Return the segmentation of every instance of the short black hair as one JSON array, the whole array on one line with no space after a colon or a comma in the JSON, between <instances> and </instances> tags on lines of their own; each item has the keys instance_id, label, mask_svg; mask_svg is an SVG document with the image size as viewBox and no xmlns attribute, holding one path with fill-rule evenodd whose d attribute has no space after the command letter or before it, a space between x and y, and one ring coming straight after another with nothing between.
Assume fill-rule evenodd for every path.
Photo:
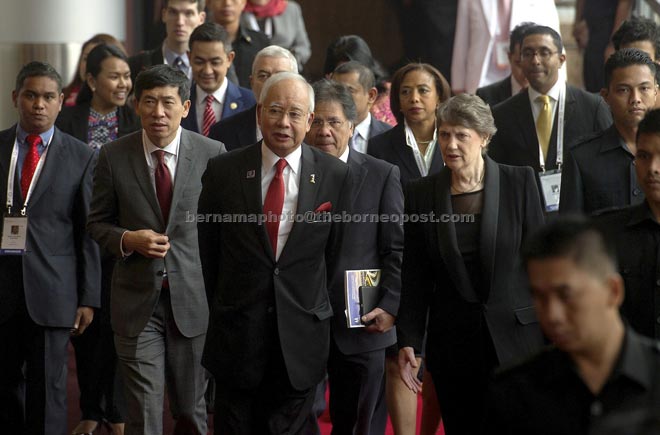
<instances>
[{"instance_id":1,"label":"short black hair","mask_svg":"<svg viewBox=\"0 0 660 435\"><path fill-rule=\"evenodd\" d=\"M653 20L640 17L634 17L623 22L619 28L612 36L612 42L616 50L620 50L621 46L640 41L648 41L653 44L655 52L654 54L656 58L660 55L660 33L656 24Z\"/></svg>"},{"instance_id":2,"label":"short black hair","mask_svg":"<svg viewBox=\"0 0 660 435\"><path fill-rule=\"evenodd\" d=\"M368 92L371 88L375 87L375 77L372 71L364 65L356 61L351 61L341 64L334 70L333 74L348 74L354 72L358 74L358 80L363 89Z\"/></svg>"},{"instance_id":3,"label":"short black hair","mask_svg":"<svg viewBox=\"0 0 660 435\"><path fill-rule=\"evenodd\" d=\"M198 12L202 13L205 9L206 4L206 0L188 0L188 3L195 3L197 4ZM164 0L163 4L163 8L165 8L169 6L169 1L171 0Z\"/></svg>"},{"instance_id":4,"label":"short black hair","mask_svg":"<svg viewBox=\"0 0 660 435\"><path fill-rule=\"evenodd\" d=\"M609 57L605 63L604 69L605 77L605 87L608 88L611 82L612 75L616 69L637 65L643 66L647 66L654 78L654 83L657 68L655 64L647 53L641 50L633 48L629 48L616 51Z\"/></svg>"},{"instance_id":5,"label":"short black hair","mask_svg":"<svg viewBox=\"0 0 660 435\"><path fill-rule=\"evenodd\" d=\"M62 79L60 75L50 64L39 61L32 61L22 67L17 76L15 84L15 92L19 93L26 79L33 77L47 77L55 81L57 85L58 93L62 93Z\"/></svg>"},{"instance_id":6,"label":"short black hair","mask_svg":"<svg viewBox=\"0 0 660 435\"><path fill-rule=\"evenodd\" d=\"M312 87L314 91L315 101L315 107L320 103L327 102L335 102L339 103L347 120L354 124L357 119L357 110L351 94L347 86L342 83L326 79L321 79L313 84Z\"/></svg>"},{"instance_id":7,"label":"short black hair","mask_svg":"<svg viewBox=\"0 0 660 435\"><path fill-rule=\"evenodd\" d=\"M653 109L648 112L640 123L638 127L637 135L637 139L643 134L656 134L660 135L660 109Z\"/></svg>"},{"instance_id":8,"label":"short black hair","mask_svg":"<svg viewBox=\"0 0 660 435\"><path fill-rule=\"evenodd\" d=\"M221 42L225 51L227 54L232 51L232 45L230 36L223 26L212 22L206 22L194 29L189 39L189 48L192 52L193 44L195 42Z\"/></svg>"},{"instance_id":9,"label":"short black hair","mask_svg":"<svg viewBox=\"0 0 660 435\"><path fill-rule=\"evenodd\" d=\"M522 42L524 37L525 31L531 27L536 25L536 23L530 22L523 22L514 27L510 34L509 53L513 53L516 45L522 46Z\"/></svg>"},{"instance_id":10,"label":"short black hair","mask_svg":"<svg viewBox=\"0 0 660 435\"><path fill-rule=\"evenodd\" d=\"M169 86L178 88L178 93L182 102L189 100L190 94L190 83L188 77L180 70L170 65L162 64L158 64L140 72L136 79L134 87L136 99L139 101L143 91L153 89L159 87L165 87Z\"/></svg>"},{"instance_id":11,"label":"short black hair","mask_svg":"<svg viewBox=\"0 0 660 435\"><path fill-rule=\"evenodd\" d=\"M579 267L597 277L604 278L609 274L617 271L617 261L614 245L597 225L586 217L565 215L561 216L538 229L529 236L523 245L522 256L526 268L532 260L544 260L554 258L566 258L571 260Z\"/></svg>"},{"instance_id":12,"label":"short black hair","mask_svg":"<svg viewBox=\"0 0 660 435\"><path fill-rule=\"evenodd\" d=\"M521 47L525 38L529 36L536 35L548 35L552 37L553 42L556 47L559 54L563 53L563 45L561 37L559 33L551 27L540 25L536 25L529 26L525 31L523 35L523 39L521 42Z\"/></svg>"},{"instance_id":13,"label":"short black hair","mask_svg":"<svg viewBox=\"0 0 660 435\"><path fill-rule=\"evenodd\" d=\"M374 59L370 48L366 41L357 35L343 35L332 42L327 48L323 71L325 75L332 73L340 63L352 61L356 61L364 65L373 72L379 92L382 92L383 82L387 81L388 73L380 63Z\"/></svg>"}]
</instances>

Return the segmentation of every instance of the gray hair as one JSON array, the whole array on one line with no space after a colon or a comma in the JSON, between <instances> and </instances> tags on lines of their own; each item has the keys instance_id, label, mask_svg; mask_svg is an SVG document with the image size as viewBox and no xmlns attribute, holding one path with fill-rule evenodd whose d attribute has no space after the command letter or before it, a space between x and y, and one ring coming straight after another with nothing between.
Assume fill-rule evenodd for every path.
<instances>
[{"instance_id":1,"label":"gray hair","mask_svg":"<svg viewBox=\"0 0 660 435\"><path fill-rule=\"evenodd\" d=\"M476 131L479 135L490 138L494 135L497 131L490 107L479 97L475 95L465 94L459 94L447 100L440 105L436 113L439 124L446 123L453 125L459 125Z\"/></svg>"},{"instance_id":2,"label":"gray hair","mask_svg":"<svg viewBox=\"0 0 660 435\"><path fill-rule=\"evenodd\" d=\"M294 55L288 50L282 47L275 45L270 45L260 50L255 56L252 66L252 74L255 73L254 69L254 65L256 65L257 61L263 57L282 58L288 59L290 63L290 71L297 74L298 72L298 64L296 59Z\"/></svg>"},{"instance_id":3,"label":"gray hair","mask_svg":"<svg viewBox=\"0 0 660 435\"><path fill-rule=\"evenodd\" d=\"M264 84L259 98L259 104L263 104L271 87L281 81L290 80L298 81L306 87L309 97L309 113L313 112L315 106L314 102L315 100L314 91L311 85L307 82L305 78L296 73L290 72L280 72L282 73L275 74L268 78Z\"/></svg>"}]
</instances>

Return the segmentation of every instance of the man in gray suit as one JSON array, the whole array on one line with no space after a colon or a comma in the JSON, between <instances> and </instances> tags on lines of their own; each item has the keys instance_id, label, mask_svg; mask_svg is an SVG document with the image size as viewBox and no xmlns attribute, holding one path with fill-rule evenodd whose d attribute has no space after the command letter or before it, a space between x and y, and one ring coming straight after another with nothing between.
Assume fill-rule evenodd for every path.
<instances>
[{"instance_id":1,"label":"man in gray suit","mask_svg":"<svg viewBox=\"0 0 660 435\"><path fill-rule=\"evenodd\" d=\"M3 355L0 361L0 431L4 434L66 434L67 414L66 385L68 356L67 347L70 334L81 334L92 321L95 307L100 307L100 264L98 248L84 230L91 194L91 181L95 158L93 151L85 144L53 127L63 101L61 78L52 66L41 62L31 62L23 67L18 75L12 97L19 116L19 123L0 133L0 196L5 206L0 226L3 237L1 253L19 255L0 255L0 339ZM8 244L12 239L23 243Z\"/></svg>"},{"instance_id":2,"label":"man in gray suit","mask_svg":"<svg viewBox=\"0 0 660 435\"><path fill-rule=\"evenodd\" d=\"M183 73L168 65L158 65L140 73L135 83L136 111L141 118L142 130L102 147L94 178L94 187L88 230L101 246L118 257L112 278L111 318L120 365L125 381L128 408L126 434L162 434L162 417L164 382L166 377L173 416L178 424L193 425L200 435L207 432L205 401L206 374L200 363L208 321L208 308L198 252L196 223L185 218L195 214L201 187L201 176L210 158L225 150L222 144L181 128L181 118L187 116L190 105L188 79Z\"/></svg>"}]
</instances>

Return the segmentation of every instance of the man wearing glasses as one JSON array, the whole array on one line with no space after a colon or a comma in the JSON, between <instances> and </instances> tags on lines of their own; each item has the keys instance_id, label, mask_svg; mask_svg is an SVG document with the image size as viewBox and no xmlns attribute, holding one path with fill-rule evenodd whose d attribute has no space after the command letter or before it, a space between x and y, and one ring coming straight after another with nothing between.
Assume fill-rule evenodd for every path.
<instances>
[{"instance_id":1,"label":"man wearing glasses","mask_svg":"<svg viewBox=\"0 0 660 435\"><path fill-rule=\"evenodd\" d=\"M611 115L602 98L569 85L560 79L559 70L566 60L560 35L554 29L544 26L533 26L526 31L521 48L521 63L525 76L529 83L528 89L493 107L493 114L498 131L491 141L489 154L496 162L518 166L530 166L539 173L539 187L546 206L546 211L556 211L559 206L559 188L561 181L561 167L565 153L580 136L605 129L611 125Z\"/></svg>"},{"instance_id":2,"label":"man wearing glasses","mask_svg":"<svg viewBox=\"0 0 660 435\"><path fill-rule=\"evenodd\" d=\"M263 140L211 161L203 178L198 211L199 247L205 282L212 313L202 363L216 378L215 429L218 433L300 434L312 409L315 387L324 378L330 343L330 322L333 312L327 290L328 272L339 248L341 224L332 220L337 214L341 215L349 181L348 166L339 160L302 143L314 120L314 92L302 76L287 71L272 76L264 83L257 108L257 117Z\"/></svg>"}]
</instances>

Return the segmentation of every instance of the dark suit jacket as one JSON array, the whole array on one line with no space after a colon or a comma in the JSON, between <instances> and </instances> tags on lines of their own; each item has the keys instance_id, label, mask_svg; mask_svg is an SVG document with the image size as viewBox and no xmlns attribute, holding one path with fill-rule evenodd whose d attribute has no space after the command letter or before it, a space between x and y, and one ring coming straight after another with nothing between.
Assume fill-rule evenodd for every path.
<instances>
[{"instance_id":1,"label":"dark suit jacket","mask_svg":"<svg viewBox=\"0 0 660 435\"><path fill-rule=\"evenodd\" d=\"M499 163L517 166L529 166L540 172L539 157L539 145L533 116L528 94L528 88L513 97L495 106L492 110L498 131L489 144L489 156ZM582 136L605 129L613 123L609 109L600 96L589 93L567 84L565 108L564 147L564 161L568 150ZM557 117L556 113L550 142L550 146L546 160L546 169L556 169Z\"/></svg>"},{"instance_id":2,"label":"dark suit jacket","mask_svg":"<svg viewBox=\"0 0 660 435\"><path fill-rule=\"evenodd\" d=\"M277 262L264 226L255 220L262 214L261 186L261 142L212 159L202 179L203 187L199 203L199 214L212 216L199 222L199 244L205 281L211 305L211 316L202 363L220 383L235 388L255 388L262 382L267 364L274 354L281 352L291 385L299 391L313 387L324 377L330 338L330 319L333 314L326 286L326 261L338 248L334 235L338 225L320 219L322 215L310 213L326 202L331 202L333 213L340 213L343 192L348 186L348 166L336 158L303 144L297 214L302 217L305 213L314 221L296 220L283 250ZM246 217L242 223L238 218L233 222L223 221L221 217L231 215Z\"/></svg>"},{"instance_id":3,"label":"dark suit jacket","mask_svg":"<svg viewBox=\"0 0 660 435\"><path fill-rule=\"evenodd\" d=\"M235 58L232 64L237 76L239 86L250 88L249 76L251 75L253 61L257 53L264 48L271 45L270 39L261 32L248 29L244 26L240 26L236 40L232 42L233 49L236 54Z\"/></svg>"},{"instance_id":4,"label":"dark suit jacket","mask_svg":"<svg viewBox=\"0 0 660 435\"><path fill-rule=\"evenodd\" d=\"M345 270L381 269L380 291L381 297L378 307L395 316L398 311L401 283L400 278L403 249L403 226L398 222L382 222L378 223L361 222L345 224L343 243L333 266L334 272L330 281L329 289L334 315L332 323L332 331L335 342L342 353L348 355L382 349L397 342L394 328L385 334L368 333L363 328L351 329L347 327L345 295ZM353 215L371 215L384 214L388 216L403 216L403 194L399 178L399 171L396 166L350 149L348 160L352 182L349 208Z\"/></svg>"},{"instance_id":5,"label":"dark suit jacket","mask_svg":"<svg viewBox=\"0 0 660 435\"><path fill-rule=\"evenodd\" d=\"M6 321L17 308L25 304L31 318L36 324L46 327L71 328L74 322L76 311L79 306L100 307L100 260L98 247L85 231L85 223L90 203L92 184L92 172L96 161L95 154L87 145L55 128L43 167L27 207L28 224L26 254L22 256L0 256L0 323ZM6 200L10 158L16 138L16 126L0 132L0 195ZM21 195L18 171L16 171L14 187L14 211L19 211L24 202Z\"/></svg>"},{"instance_id":6,"label":"dark suit jacket","mask_svg":"<svg viewBox=\"0 0 660 435\"><path fill-rule=\"evenodd\" d=\"M619 271L624 280L626 292L621 311L633 329L642 334L656 339L660 339L660 283L658 279L660 269L658 261L660 257L660 226L656 221L646 201L638 205L603 212L594 218L596 225L607 234L616 250Z\"/></svg>"},{"instance_id":7,"label":"dark suit jacket","mask_svg":"<svg viewBox=\"0 0 660 435\"><path fill-rule=\"evenodd\" d=\"M90 109L90 102L63 108L56 121L57 127L69 134L86 143L88 139L88 120ZM141 128L140 121L133 109L128 106L120 106L117 111L118 123L118 137L122 137Z\"/></svg>"},{"instance_id":8,"label":"dark suit jacket","mask_svg":"<svg viewBox=\"0 0 660 435\"><path fill-rule=\"evenodd\" d=\"M369 140L367 151L368 154L398 166L400 171L401 183L404 186L413 180L420 178L421 174L417 166L412 149L406 145L405 128L404 124L401 123L385 132ZM437 143L428 175L432 175L440 171L443 167L443 162L440 150Z\"/></svg>"},{"instance_id":9,"label":"dark suit jacket","mask_svg":"<svg viewBox=\"0 0 660 435\"><path fill-rule=\"evenodd\" d=\"M208 137L220 141L224 143L228 151L253 144L257 141L256 124L256 114L257 104L253 106L227 118L222 119L211 127Z\"/></svg>"},{"instance_id":10,"label":"dark suit jacket","mask_svg":"<svg viewBox=\"0 0 660 435\"><path fill-rule=\"evenodd\" d=\"M420 214L419 223L406 223L402 283L402 291L397 328L399 347L411 346L420 352L425 330L428 310L428 332L426 352L429 367L446 372L447 378L460 369L464 361L478 359L484 343L479 339L481 328L486 328L492 340L499 364L503 364L524 356L542 346L542 337L536 318L526 276L521 265L520 252L522 242L529 233L543 224L543 214L534 175L531 169L500 165L486 157L484 197L481 219L479 251L482 271L481 281L483 288L475 289L459 250L455 225L450 222L422 222L421 216L433 212L437 220L453 213L450 192L451 170L446 167L438 174L412 182L405 190L406 214Z\"/></svg>"},{"instance_id":11,"label":"dark suit jacket","mask_svg":"<svg viewBox=\"0 0 660 435\"><path fill-rule=\"evenodd\" d=\"M644 195L638 184L634 167L634 157L623 141L614 125L587 138L581 141L566 154L566 159L563 167L560 204L560 212L574 212L590 214L598 210L614 207L621 207L640 203L644 200Z\"/></svg>"},{"instance_id":12,"label":"dark suit jacket","mask_svg":"<svg viewBox=\"0 0 660 435\"><path fill-rule=\"evenodd\" d=\"M254 96L251 90L234 85L232 82L228 81L228 84L223 105L221 119L224 119L248 109L256 103ZM186 129L200 134L200 128L197 123L196 104L196 86L193 81L191 88L190 98L191 104L189 112L187 117L182 119L181 126Z\"/></svg>"},{"instance_id":13,"label":"dark suit jacket","mask_svg":"<svg viewBox=\"0 0 660 435\"><path fill-rule=\"evenodd\" d=\"M172 312L178 329L184 337L194 337L204 333L208 323L208 309L197 245L197 230L194 219L201 190L201 176L210 158L225 150L222 144L184 129L182 131L168 223L164 221L144 153L141 130L102 147L94 176L94 192L88 222L88 231L106 252L111 252L118 258L113 273L111 301L111 319L114 333L128 337L136 337L144 328L151 316L159 298L163 280L163 270L167 271ZM164 259L147 258L136 252L124 258L121 249L121 241L124 231L147 229L169 236L170 249Z\"/></svg>"},{"instance_id":14,"label":"dark suit jacket","mask_svg":"<svg viewBox=\"0 0 660 435\"><path fill-rule=\"evenodd\" d=\"M511 74L505 78L505 79L477 89L476 94L492 107L504 101L512 96Z\"/></svg>"},{"instance_id":15,"label":"dark suit jacket","mask_svg":"<svg viewBox=\"0 0 660 435\"><path fill-rule=\"evenodd\" d=\"M373 138L392 129L392 126L386 123L376 119L372 115L371 122L369 132L369 139Z\"/></svg>"}]
</instances>

